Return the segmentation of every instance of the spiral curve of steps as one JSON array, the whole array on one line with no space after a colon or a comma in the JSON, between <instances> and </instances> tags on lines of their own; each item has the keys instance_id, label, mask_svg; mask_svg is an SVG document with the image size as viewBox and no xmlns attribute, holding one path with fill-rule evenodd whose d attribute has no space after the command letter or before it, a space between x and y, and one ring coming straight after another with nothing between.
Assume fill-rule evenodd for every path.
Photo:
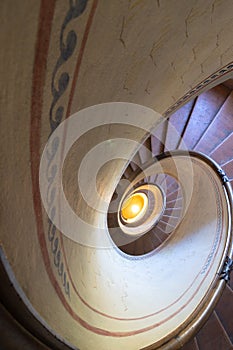
<instances>
[{"instance_id":1,"label":"spiral curve of steps","mask_svg":"<svg viewBox=\"0 0 233 350\"><path fill-rule=\"evenodd\" d=\"M138 172L143 168L143 164L147 164L151 157L155 157L166 151L182 150L182 141L191 150L202 152L218 163L225 172L232 187L233 184L233 161L232 157L233 147L233 100L232 81L228 81L207 91L185 105L172 115L145 141L143 146L134 157L125 172L122 178L127 179L133 176L134 172ZM224 350L228 350L233 349L233 324L232 320L233 302L233 278L231 278L213 312L206 323L193 339L181 348L187 350L209 350L213 349ZM151 230L149 234L151 247L148 250L148 239L142 237L129 244L123 249L127 254L138 255L142 255L155 248L161 244L162 238L166 239L166 233L161 227L157 227L157 231ZM178 187L174 192L177 198L182 198ZM172 131L173 127L180 132L176 136Z\"/></svg>"}]
</instances>

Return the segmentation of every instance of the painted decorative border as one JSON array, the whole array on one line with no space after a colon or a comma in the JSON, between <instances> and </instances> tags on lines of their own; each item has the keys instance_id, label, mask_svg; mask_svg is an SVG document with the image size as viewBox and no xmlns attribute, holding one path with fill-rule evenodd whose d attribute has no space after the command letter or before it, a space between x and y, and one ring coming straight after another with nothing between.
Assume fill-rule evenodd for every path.
<instances>
[{"instance_id":1,"label":"painted decorative border","mask_svg":"<svg viewBox=\"0 0 233 350\"><path fill-rule=\"evenodd\" d=\"M64 119L65 108L59 101L66 91L70 81L70 75L66 72L59 73L61 68L72 56L77 45L78 39L77 35L74 30L70 30L65 36L66 29L70 22L82 15L86 8L88 0L79 0L74 2L70 1L70 5L61 26L59 40L60 54L57 60L52 74L51 89L53 99L50 107L49 116L50 127L51 131L49 137ZM60 277L66 295L70 298L70 284L66 267L66 263L64 263L63 255L60 240L61 236L56 227L50 219L48 219L49 226L47 236L51 246L51 251L54 257L53 262L57 270L58 276ZM58 169L56 164L53 164L53 160L57 152L60 141L57 137L53 142L51 151L47 155L48 164L47 169L47 178L48 184L47 201L53 218L56 214L56 205L54 202L55 188L53 185L54 178ZM55 81L58 81L58 88L56 90Z\"/></svg>"},{"instance_id":2,"label":"painted decorative border","mask_svg":"<svg viewBox=\"0 0 233 350\"><path fill-rule=\"evenodd\" d=\"M60 53L56 63L52 74L51 89L53 100L50 107L49 117L50 123L51 133L59 126L62 121L64 117L64 106L58 103L60 98L65 92L69 84L70 80L70 75L66 72L61 73L58 79L58 72L63 64L72 56L77 45L78 39L77 35L74 30L70 30L66 36L64 34L68 25L69 25L71 21L77 18L82 15L86 8L88 0L77 0L73 2L70 0L70 6L66 14L61 27L59 39ZM57 90L54 83L58 80L58 88Z\"/></svg>"}]
</instances>

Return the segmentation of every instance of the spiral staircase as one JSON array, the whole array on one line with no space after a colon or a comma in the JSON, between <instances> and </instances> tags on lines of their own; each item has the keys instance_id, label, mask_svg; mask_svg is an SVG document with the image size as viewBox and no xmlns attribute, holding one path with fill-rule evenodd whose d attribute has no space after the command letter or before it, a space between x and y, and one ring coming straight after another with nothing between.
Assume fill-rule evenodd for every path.
<instances>
[{"instance_id":1,"label":"spiral staircase","mask_svg":"<svg viewBox=\"0 0 233 350\"><path fill-rule=\"evenodd\" d=\"M233 91L232 2L208 0L155 1L151 0L108 1L92 0L24 0L15 2L5 1L0 2L0 17L2 29L0 33L0 89L1 93L0 142L0 349L7 350L97 350L140 349L233 350L233 282L231 277L232 259L233 109ZM136 205L136 214L132 212L132 200Z\"/></svg>"},{"instance_id":2,"label":"spiral staircase","mask_svg":"<svg viewBox=\"0 0 233 350\"><path fill-rule=\"evenodd\" d=\"M159 160L164 152L175 154L174 151L181 150L187 147L190 151L201 152L219 164L226 174L232 187L233 179L233 162L232 158L233 142L233 126L232 122L233 112L233 102L232 81L226 81L225 83L212 88L186 104L173 114L153 132L153 135L146 139L143 145L135 155L122 176L122 180L132 179L151 162L155 162ZM153 177L146 178L145 182L153 183L164 187L166 181L166 189L167 205L163 215L158 223L151 228L146 234L125 245L121 245L120 248L123 252L131 256L142 256L157 249L162 243L168 239L170 233L175 230L179 219L179 215L182 208L182 193L181 189L169 175L158 174ZM231 279L226 285L220 300L208 320L195 337L181 348L185 350L214 349L233 349L233 328L232 315L233 295L233 285ZM109 227L114 226L114 216L110 212L109 217ZM120 192L120 188L117 188L112 199L116 199ZM179 132L174 134L174 127Z\"/></svg>"},{"instance_id":3,"label":"spiral staircase","mask_svg":"<svg viewBox=\"0 0 233 350\"><path fill-rule=\"evenodd\" d=\"M204 154L215 161L223 170L226 174L231 185L233 181L232 140L233 140L232 117L233 96L231 88L232 86L232 81L228 81L222 84L213 88L186 104L161 124L144 143L134 157L124 173L122 179L131 179L134 175L143 170L145 164L156 161L156 157L160 156L165 152L169 153L178 150L186 150L199 152ZM164 216L160 219L160 224L168 222L171 217L169 214L172 210L174 228L176 226L182 206L182 190L179 185L171 176L162 174L146 179L145 182L151 182L160 184L166 192L167 204ZM154 245L149 248L143 247L143 241L140 250L138 239L130 246L129 251L125 248L126 252L137 255L144 254L162 243L157 242L159 234L161 239L166 233L162 227L157 227L158 232L153 235ZM117 197L117 193L121 190L117 188L114 196ZM109 225L112 220L110 216Z\"/></svg>"}]
</instances>

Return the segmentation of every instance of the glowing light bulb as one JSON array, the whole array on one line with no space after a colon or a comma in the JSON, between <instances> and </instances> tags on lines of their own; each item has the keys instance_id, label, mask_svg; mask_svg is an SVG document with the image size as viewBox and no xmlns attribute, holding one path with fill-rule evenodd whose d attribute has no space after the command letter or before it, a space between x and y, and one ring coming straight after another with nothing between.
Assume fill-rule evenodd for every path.
<instances>
[{"instance_id":1,"label":"glowing light bulb","mask_svg":"<svg viewBox=\"0 0 233 350\"><path fill-rule=\"evenodd\" d=\"M147 207L148 201L147 196L143 193L135 193L125 200L125 201L122 206L121 213L123 219L130 222L133 222L140 219L144 214Z\"/></svg>"},{"instance_id":2,"label":"glowing light bulb","mask_svg":"<svg viewBox=\"0 0 233 350\"><path fill-rule=\"evenodd\" d=\"M133 205L132 205L131 209L132 213L137 214L138 214L138 213L140 210L140 206L135 204Z\"/></svg>"}]
</instances>

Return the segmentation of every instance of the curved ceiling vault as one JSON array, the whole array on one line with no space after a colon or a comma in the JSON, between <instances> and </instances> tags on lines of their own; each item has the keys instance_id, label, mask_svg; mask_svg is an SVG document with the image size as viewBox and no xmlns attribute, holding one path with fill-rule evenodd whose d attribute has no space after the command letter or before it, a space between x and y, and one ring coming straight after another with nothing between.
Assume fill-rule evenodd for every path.
<instances>
[{"instance_id":1,"label":"curved ceiling vault","mask_svg":"<svg viewBox=\"0 0 233 350\"><path fill-rule=\"evenodd\" d=\"M99 218L77 199L78 190L73 185L76 168L85 153L101 142L115 138L128 138L140 143L151 128L156 126L161 120L158 115L167 116L193 97L231 77L233 69L233 5L231 1L183 0L109 0L56 0L1 1L0 8L1 29L0 33L1 111L0 143L1 153L1 221L0 248L2 264L21 299L2 286L1 300L22 324L52 348L63 349L74 348L87 349L138 349L153 344L154 331L147 317L142 322L144 309L140 306L135 314L130 312L137 303L128 298L134 291L135 280L141 292L145 286L140 286L140 276L150 269L149 263L138 267L116 255L112 256L110 251L104 255L96 249L78 244L61 234L49 221L41 200L39 185L39 169L41 155L49 137L59 125L71 115L87 107L102 103L117 102L133 103L149 108L151 114L144 129L127 124L97 125L84 135L65 166L64 173L66 177L64 188L71 197L72 205L79 207L85 220L93 216L92 223ZM100 172L102 195L111 199L117 181L138 147L134 144L124 146L127 159L107 163ZM52 164L54 148L47 155ZM48 182L51 178L52 170L48 168ZM138 293L138 305L143 296Z\"/></svg>"}]
</instances>

